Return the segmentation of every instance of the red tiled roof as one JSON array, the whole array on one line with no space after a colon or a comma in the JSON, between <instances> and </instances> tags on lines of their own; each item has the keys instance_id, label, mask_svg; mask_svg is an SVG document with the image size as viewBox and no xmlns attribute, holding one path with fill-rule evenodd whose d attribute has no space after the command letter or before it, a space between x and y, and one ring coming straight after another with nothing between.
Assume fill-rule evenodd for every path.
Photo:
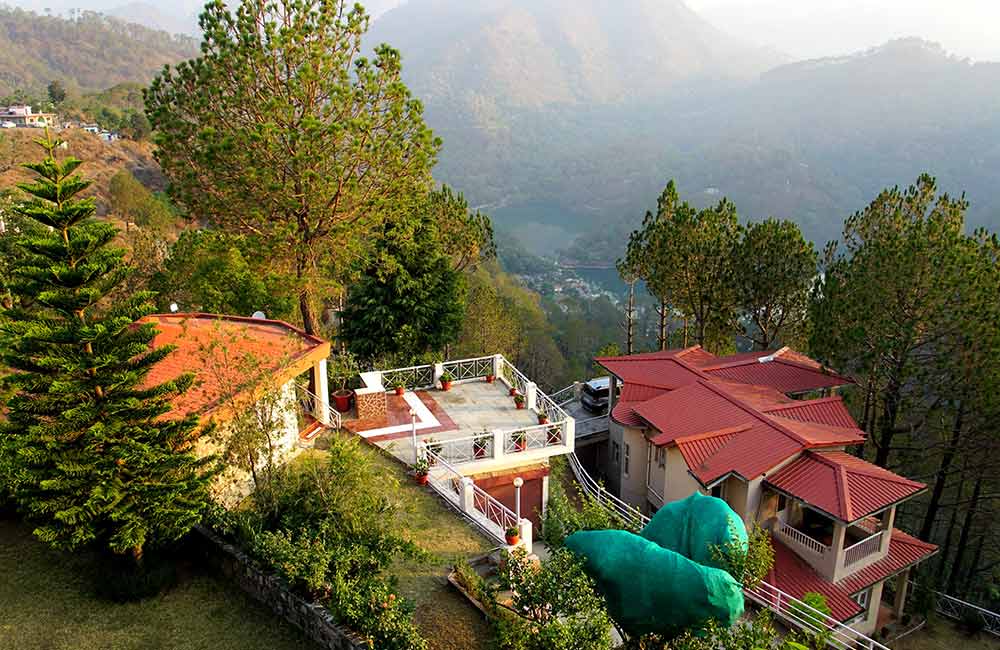
<instances>
[{"instance_id":1,"label":"red tiled roof","mask_svg":"<svg viewBox=\"0 0 1000 650\"><path fill-rule=\"evenodd\" d=\"M677 352L676 356L685 362L699 367L709 363L719 358L715 355L705 350L700 346L697 345Z\"/></svg>"},{"instance_id":2,"label":"red tiled roof","mask_svg":"<svg viewBox=\"0 0 1000 650\"><path fill-rule=\"evenodd\" d=\"M878 582L894 575L913 565L925 560L937 552L938 546L918 539L898 529L894 528L891 533L891 539L888 553L885 558L861 569L841 580L839 584L852 594L857 593Z\"/></svg>"},{"instance_id":3,"label":"red tiled roof","mask_svg":"<svg viewBox=\"0 0 1000 650\"><path fill-rule=\"evenodd\" d=\"M704 376L700 371L680 360L677 356L689 349L680 349L613 357L599 357L594 360L624 382L668 389L676 389Z\"/></svg>"},{"instance_id":4,"label":"red tiled roof","mask_svg":"<svg viewBox=\"0 0 1000 650\"><path fill-rule=\"evenodd\" d=\"M770 386L784 393L796 393L853 383L848 379L837 374L812 359L786 348L771 352L749 352L722 357L700 366L701 370L711 376L741 383Z\"/></svg>"},{"instance_id":5,"label":"red tiled roof","mask_svg":"<svg viewBox=\"0 0 1000 650\"><path fill-rule=\"evenodd\" d=\"M668 389L640 384L625 382L618 401L612 410L611 415L613 420L625 426L640 427L645 426L645 422L634 412L633 407L646 401L667 393Z\"/></svg>"},{"instance_id":6,"label":"red tiled roof","mask_svg":"<svg viewBox=\"0 0 1000 650\"><path fill-rule=\"evenodd\" d=\"M772 538L771 543L775 553L774 565L770 573L765 577L765 581L792 596L802 599L807 592L821 593L825 596L833 617L841 621L846 621L862 613L861 607L853 600L852 596L877 583L891 577L937 553L937 546L919 540L897 529L893 529L889 549L885 558L857 571L835 583L829 581L819 574L793 551L780 542Z\"/></svg>"},{"instance_id":7,"label":"red tiled roof","mask_svg":"<svg viewBox=\"0 0 1000 650\"><path fill-rule=\"evenodd\" d=\"M711 457L728 444L740 433L750 428L751 423L704 434L677 439L675 442L687 465L693 468L702 466Z\"/></svg>"},{"instance_id":8,"label":"red tiled roof","mask_svg":"<svg viewBox=\"0 0 1000 650\"><path fill-rule=\"evenodd\" d=\"M153 386L176 378L187 372L195 373L195 383L186 393L175 400L171 416L183 416L194 412L204 418L214 414L225 399L241 393L258 390L264 378L283 384L308 368L315 362L329 356L330 344L289 324L279 321L197 313L149 315L138 322L156 324L158 332L152 343L153 348L171 344L177 348L150 370L144 386ZM259 374L256 378L248 376L248 365Z\"/></svg>"},{"instance_id":9,"label":"red tiled roof","mask_svg":"<svg viewBox=\"0 0 1000 650\"><path fill-rule=\"evenodd\" d=\"M808 451L794 461L766 479L770 485L807 503L842 521L852 522L916 494L924 488L923 484L907 479L841 451Z\"/></svg>"},{"instance_id":10,"label":"red tiled roof","mask_svg":"<svg viewBox=\"0 0 1000 650\"><path fill-rule=\"evenodd\" d=\"M842 585L830 582L816 572L808 563L779 541L772 537L771 542L774 552L774 565L763 581L800 600L809 592L819 593L824 595L832 617L840 621L845 621L859 615L863 610L851 597L851 593Z\"/></svg>"},{"instance_id":11,"label":"red tiled roof","mask_svg":"<svg viewBox=\"0 0 1000 650\"><path fill-rule=\"evenodd\" d=\"M863 443L865 439L864 432L855 427L839 427L779 417L771 414L766 414L772 421L792 431L805 440L808 446L826 446L853 445Z\"/></svg>"},{"instance_id":12,"label":"red tiled roof","mask_svg":"<svg viewBox=\"0 0 1000 650\"><path fill-rule=\"evenodd\" d=\"M786 404L773 406L762 409L767 413L785 418L834 426L857 429L857 425L838 395L832 397L801 401L788 400Z\"/></svg>"}]
</instances>

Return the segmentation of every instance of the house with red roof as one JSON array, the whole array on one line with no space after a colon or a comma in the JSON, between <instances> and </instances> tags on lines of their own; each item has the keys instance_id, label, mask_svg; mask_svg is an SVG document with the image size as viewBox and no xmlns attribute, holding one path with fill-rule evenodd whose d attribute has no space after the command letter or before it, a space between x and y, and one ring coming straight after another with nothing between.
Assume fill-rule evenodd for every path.
<instances>
[{"instance_id":1,"label":"house with red roof","mask_svg":"<svg viewBox=\"0 0 1000 650\"><path fill-rule=\"evenodd\" d=\"M158 332L152 343L152 347L173 346L173 351L151 369L145 383L151 386L175 379L185 373L194 373L194 385L174 401L168 417L182 417L194 414L206 428L211 425L211 434L202 436L197 443L196 454L206 455L220 452L225 444L225 435L239 414L252 413L260 426L271 428L270 450L278 462L289 459L298 448L299 440L312 438L338 415L329 408L326 367L331 344L283 321L199 313L150 314L139 322L155 324ZM226 505L234 504L250 493L252 482L248 473L235 467L229 467L217 477L214 491L216 499Z\"/></svg>"},{"instance_id":2,"label":"house with red roof","mask_svg":"<svg viewBox=\"0 0 1000 650\"><path fill-rule=\"evenodd\" d=\"M853 381L790 349L717 356L698 347L595 359L610 375L609 459L606 473L608 490L650 515L663 505L697 491L724 499L748 526L758 523L770 532L776 562L766 582L779 591L800 600L809 591L825 595L833 617L867 635L882 626L888 617L901 617L907 594L907 581L911 568L934 554L938 548L894 528L896 506L923 491L925 486L858 458L847 451L866 439L835 390ZM883 585L894 579L894 602L882 605Z\"/></svg>"}]
</instances>

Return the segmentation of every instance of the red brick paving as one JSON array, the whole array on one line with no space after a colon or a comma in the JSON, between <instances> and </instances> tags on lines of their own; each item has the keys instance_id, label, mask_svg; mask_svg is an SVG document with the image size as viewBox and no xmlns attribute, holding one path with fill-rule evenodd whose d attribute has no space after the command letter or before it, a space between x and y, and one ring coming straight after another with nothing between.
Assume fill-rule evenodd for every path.
<instances>
[{"instance_id":1,"label":"red brick paving","mask_svg":"<svg viewBox=\"0 0 1000 650\"><path fill-rule=\"evenodd\" d=\"M363 419L344 422L344 428L353 433L357 434L375 429L406 424L410 424L409 405L402 396L398 396L390 392L386 395L387 405L387 412L386 417ZM441 424L436 427L418 429L418 435L422 435L459 430L457 425L427 391L416 391L415 394ZM365 440L373 443L388 440L407 438L412 433L408 430L371 437Z\"/></svg>"}]
</instances>

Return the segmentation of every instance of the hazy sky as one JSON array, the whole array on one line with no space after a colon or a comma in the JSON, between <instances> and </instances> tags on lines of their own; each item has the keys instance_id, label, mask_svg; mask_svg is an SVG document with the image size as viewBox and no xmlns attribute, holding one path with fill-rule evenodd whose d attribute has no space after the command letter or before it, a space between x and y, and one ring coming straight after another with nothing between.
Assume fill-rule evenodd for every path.
<instances>
[{"instance_id":1,"label":"hazy sky","mask_svg":"<svg viewBox=\"0 0 1000 650\"><path fill-rule=\"evenodd\" d=\"M798 59L827 56L861 50L901 36L918 36L941 43L950 53L978 60L1000 61L1000 0L686 0L689 6L702 14L720 28L758 44L774 46Z\"/></svg>"}]
</instances>

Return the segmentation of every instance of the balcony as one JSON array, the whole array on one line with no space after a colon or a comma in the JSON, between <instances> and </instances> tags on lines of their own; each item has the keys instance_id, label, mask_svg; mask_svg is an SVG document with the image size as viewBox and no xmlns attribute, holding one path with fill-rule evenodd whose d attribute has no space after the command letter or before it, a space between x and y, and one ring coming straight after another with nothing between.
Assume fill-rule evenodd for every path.
<instances>
[{"instance_id":1,"label":"balcony","mask_svg":"<svg viewBox=\"0 0 1000 650\"><path fill-rule=\"evenodd\" d=\"M882 522L873 516L850 525L822 517L813 511L805 510L806 515L795 526L783 520L776 523L774 533L777 538L830 580L838 580L871 563L884 555ZM835 543L842 534L842 545Z\"/></svg>"},{"instance_id":2,"label":"balcony","mask_svg":"<svg viewBox=\"0 0 1000 650\"><path fill-rule=\"evenodd\" d=\"M436 459L467 474L521 466L574 451L574 419L502 356L498 355L423 366L375 371L361 375L366 386L357 391L358 413L367 417L344 421L345 428L381 447L405 463L414 463L418 450L426 448L432 461ZM446 372L454 378L450 391L441 391L438 380ZM525 408L517 409L510 390L524 397ZM404 395L396 395L392 389L405 385ZM492 384L486 381L487 375L495 378ZM540 424L540 415L544 415L548 421Z\"/></svg>"}]
</instances>

